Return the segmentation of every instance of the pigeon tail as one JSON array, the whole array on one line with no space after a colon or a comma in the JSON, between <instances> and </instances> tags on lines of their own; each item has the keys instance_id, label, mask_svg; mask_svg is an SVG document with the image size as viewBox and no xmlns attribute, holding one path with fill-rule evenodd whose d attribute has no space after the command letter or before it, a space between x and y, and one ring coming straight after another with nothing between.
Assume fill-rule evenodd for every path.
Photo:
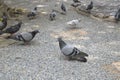
<instances>
[{"instance_id":1,"label":"pigeon tail","mask_svg":"<svg viewBox=\"0 0 120 80\"><path fill-rule=\"evenodd\" d=\"M88 54L81 51L79 51L79 55L82 57L86 57L84 56L88 57Z\"/></svg>"},{"instance_id":2,"label":"pigeon tail","mask_svg":"<svg viewBox=\"0 0 120 80\"><path fill-rule=\"evenodd\" d=\"M76 60L83 62L87 62L87 59L84 57L80 57L80 58Z\"/></svg>"},{"instance_id":3,"label":"pigeon tail","mask_svg":"<svg viewBox=\"0 0 120 80\"><path fill-rule=\"evenodd\" d=\"M59 46L62 51L62 48L66 46L66 44L62 39L61 37L58 38L59 44Z\"/></svg>"}]
</instances>

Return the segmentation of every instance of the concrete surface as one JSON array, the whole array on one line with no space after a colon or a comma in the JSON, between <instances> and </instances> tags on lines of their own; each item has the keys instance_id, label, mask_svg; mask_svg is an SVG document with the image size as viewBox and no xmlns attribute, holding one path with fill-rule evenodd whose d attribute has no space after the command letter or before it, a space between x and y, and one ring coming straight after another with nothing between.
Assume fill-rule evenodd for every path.
<instances>
[{"instance_id":1,"label":"concrete surface","mask_svg":"<svg viewBox=\"0 0 120 80\"><path fill-rule=\"evenodd\" d=\"M45 14L40 14L37 19L32 20L30 21L26 19L24 22L23 26L20 31L27 31L35 29L39 29L40 30L40 34L38 34L32 42L28 45L21 45L21 42L16 42L18 43L8 46L9 47L0 48L0 80L120 80L120 71L113 65L112 64L120 62L120 32L120 28L119 24L108 22L94 20L88 17L86 17L76 13L73 9L69 6L72 1L65 2L66 5L68 10L67 15L65 15L57 14L56 20L54 21L49 21L49 16ZM82 51L83 51L89 54L88 61L89 62L83 63L76 61L70 61L66 60L64 56L61 53L59 49L57 39L55 39L59 36L62 36L64 40L68 43L74 44L77 47ZM43 5L49 5L43 8L39 8L39 11L43 11L47 13L49 13L53 8L58 9L59 9L59 1L55 3L55 0L46 0L47 2L43 0L28 0L22 1L24 0L19 0L15 2L20 4L15 4L16 3L14 2L8 1L9 4L14 4L14 7L15 6L19 6L28 9L28 10L33 9L34 6L42 4ZM81 18L82 21L79 24L78 28L76 29L71 29L67 24L66 26L66 22L77 18ZM106 0L106 3L110 1L111 0ZM56 3L56 7L54 7L55 5Z\"/></svg>"}]
</instances>

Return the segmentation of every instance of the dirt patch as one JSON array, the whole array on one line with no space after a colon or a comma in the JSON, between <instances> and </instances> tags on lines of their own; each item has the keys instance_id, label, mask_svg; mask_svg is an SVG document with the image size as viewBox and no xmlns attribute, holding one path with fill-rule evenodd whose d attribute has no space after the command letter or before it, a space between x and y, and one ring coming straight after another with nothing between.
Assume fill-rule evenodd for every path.
<instances>
[{"instance_id":1,"label":"dirt patch","mask_svg":"<svg viewBox=\"0 0 120 80\"><path fill-rule=\"evenodd\" d=\"M75 40L73 39L84 39L85 40L90 38L85 36L88 34L87 31L80 29L73 29L75 30L63 31L59 32L55 32L51 33L51 36L56 38L60 36L64 37L63 38L71 39Z\"/></svg>"},{"instance_id":2,"label":"dirt patch","mask_svg":"<svg viewBox=\"0 0 120 80\"><path fill-rule=\"evenodd\" d=\"M0 47L5 47L15 43L17 42L13 40L8 40L1 37L0 38Z\"/></svg>"},{"instance_id":3,"label":"dirt patch","mask_svg":"<svg viewBox=\"0 0 120 80\"><path fill-rule=\"evenodd\" d=\"M119 72L120 74L120 62L116 62L112 63L113 67L114 65L115 67Z\"/></svg>"},{"instance_id":4,"label":"dirt patch","mask_svg":"<svg viewBox=\"0 0 120 80\"><path fill-rule=\"evenodd\" d=\"M113 63L108 65L104 65L103 68L111 74L119 75L115 77L118 79L116 80L119 80L120 78L120 62L113 62Z\"/></svg>"}]
</instances>

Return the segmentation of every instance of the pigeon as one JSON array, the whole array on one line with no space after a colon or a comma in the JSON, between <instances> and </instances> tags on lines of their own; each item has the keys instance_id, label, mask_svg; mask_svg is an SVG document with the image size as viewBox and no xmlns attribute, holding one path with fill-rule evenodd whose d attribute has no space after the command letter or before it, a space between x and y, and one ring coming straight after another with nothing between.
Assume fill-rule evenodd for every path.
<instances>
[{"instance_id":1,"label":"pigeon","mask_svg":"<svg viewBox=\"0 0 120 80\"><path fill-rule=\"evenodd\" d=\"M69 21L68 20L67 25L74 26L74 27L82 20L80 19L77 19L73 20Z\"/></svg>"},{"instance_id":2,"label":"pigeon","mask_svg":"<svg viewBox=\"0 0 120 80\"><path fill-rule=\"evenodd\" d=\"M34 31L27 32L23 32L19 34L14 35L7 38L8 39L12 39L18 41L23 41L24 43L28 43L29 42L34 38L37 33L39 33L39 31L38 30L34 30Z\"/></svg>"},{"instance_id":3,"label":"pigeon","mask_svg":"<svg viewBox=\"0 0 120 80\"><path fill-rule=\"evenodd\" d=\"M0 35L4 33L14 34L15 32L16 34L17 30L18 32L21 26L22 22L18 22L20 23L13 25L15 26L11 26L7 28L3 31L0 32Z\"/></svg>"},{"instance_id":4,"label":"pigeon","mask_svg":"<svg viewBox=\"0 0 120 80\"><path fill-rule=\"evenodd\" d=\"M66 12L66 8L64 4L62 2L61 6L61 10L64 12Z\"/></svg>"},{"instance_id":5,"label":"pigeon","mask_svg":"<svg viewBox=\"0 0 120 80\"><path fill-rule=\"evenodd\" d=\"M4 30L2 29L6 28L7 24L7 17L5 13L3 13L3 15L0 21L0 30Z\"/></svg>"},{"instance_id":6,"label":"pigeon","mask_svg":"<svg viewBox=\"0 0 120 80\"><path fill-rule=\"evenodd\" d=\"M77 48L69 44L67 44L63 41L61 37L59 37L58 40L60 49L63 54L70 59L82 61L80 62L87 62L87 59L84 57L87 57L89 55L81 51Z\"/></svg>"},{"instance_id":7,"label":"pigeon","mask_svg":"<svg viewBox=\"0 0 120 80\"><path fill-rule=\"evenodd\" d=\"M29 13L28 13L27 17L30 19L32 19L36 17L37 13L37 7L36 7Z\"/></svg>"},{"instance_id":8,"label":"pigeon","mask_svg":"<svg viewBox=\"0 0 120 80\"><path fill-rule=\"evenodd\" d=\"M88 6L87 6L86 10L89 10L89 12L92 8L93 10L93 3L92 0Z\"/></svg>"},{"instance_id":9,"label":"pigeon","mask_svg":"<svg viewBox=\"0 0 120 80\"><path fill-rule=\"evenodd\" d=\"M55 20L56 14L55 10L52 10L52 11L49 16L50 16L50 20L52 21Z\"/></svg>"},{"instance_id":10,"label":"pigeon","mask_svg":"<svg viewBox=\"0 0 120 80\"><path fill-rule=\"evenodd\" d=\"M120 20L120 10L119 8L115 15L115 20L118 21Z\"/></svg>"},{"instance_id":11,"label":"pigeon","mask_svg":"<svg viewBox=\"0 0 120 80\"><path fill-rule=\"evenodd\" d=\"M73 0L74 3L80 3L80 1L78 0Z\"/></svg>"}]
</instances>

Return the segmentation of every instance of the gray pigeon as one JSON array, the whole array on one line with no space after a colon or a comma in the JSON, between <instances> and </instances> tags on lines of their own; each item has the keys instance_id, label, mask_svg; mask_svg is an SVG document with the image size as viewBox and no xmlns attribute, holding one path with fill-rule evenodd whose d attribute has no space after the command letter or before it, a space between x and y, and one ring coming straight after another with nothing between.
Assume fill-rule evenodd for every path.
<instances>
[{"instance_id":1,"label":"gray pigeon","mask_svg":"<svg viewBox=\"0 0 120 80\"><path fill-rule=\"evenodd\" d=\"M66 8L64 4L62 2L61 6L61 10L65 12L66 12Z\"/></svg>"},{"instance_id":2,"label":"gray pigeon","mask_svg":"<svg viewBox=\"0 0 120 80\"><path fill-rule=\"evenodd\" d=\"M120 20L120 10L119 8L115 15L115 20L118 21Z\"/></svg>"},{"instance_id":3,"label":"gray pigeon","mask_svg":"<svg viewBox=\"0 0 120 80\"><path fill-rule=\"evenodd\" d=\"M92 8L93 10L93 3L92 0L88 6L87 6L86 10L89 10L89 12Z\"/></svg>"},{"instance_id":4,"label":"gray pigeon","mask_svg":"<svg viewBox=\"0 0 120 80\"><path fill-rule=\"evenodd\" d=\"M32 19L36 17L37 13L37 7L35 7L32 11L28 13L27 17L30 19Z\"/></svg>"},{"instance_id":5,"label":"gray pigeon","mask_svg":"<svg viewBox=\"0 0 120 80\"><path fill-rule=\"evenodd\" d=\"M62 53L70 59L82 61L80 62L87 62L87 59L84 57L87 57L89 55L87 54L83 52L82 52L75 47L71 45L67 44L63 41L61 37L58 38L59 44L59 46Z\"/></svg>"},{"instance_id":6,"label":"gray pigeon","mask_svg":"<svg viewBox=\"0 0 120 80\"><path fill-rule=\"evenodd\" d=\"M52 10L52 11L49 16L50 16L50 20L52 21L55 20L56 14L55 10Z\"/></svg>"},{"instance_id":7,"label":"gray pigeon","mask_svg":"<svg viewBox=\"0 0 120 80\"><path fill-rule=\"evenodd\" d=\"M0 35L4 33L14 34L15 32L16 34L17 30L18 32L22 24L22 22L18 22L20 23L14 25L7 28L3 31L0 32Z\"/></svg>"},{"instance_id":8,"label":"gray pigeon","mask_svg":"<svg viewBox=\"0 0 120 80\"><path fill-rule=\"evenodd\" d=\"M33 30L35 31L27 32L23 32L19 34L14 35L7 38L7 39L11 39L19 41L23 41L25 43L29 42L34 38L37 33L39 33L39 31L37 30Z\"/></svg>"}]
</instances>

